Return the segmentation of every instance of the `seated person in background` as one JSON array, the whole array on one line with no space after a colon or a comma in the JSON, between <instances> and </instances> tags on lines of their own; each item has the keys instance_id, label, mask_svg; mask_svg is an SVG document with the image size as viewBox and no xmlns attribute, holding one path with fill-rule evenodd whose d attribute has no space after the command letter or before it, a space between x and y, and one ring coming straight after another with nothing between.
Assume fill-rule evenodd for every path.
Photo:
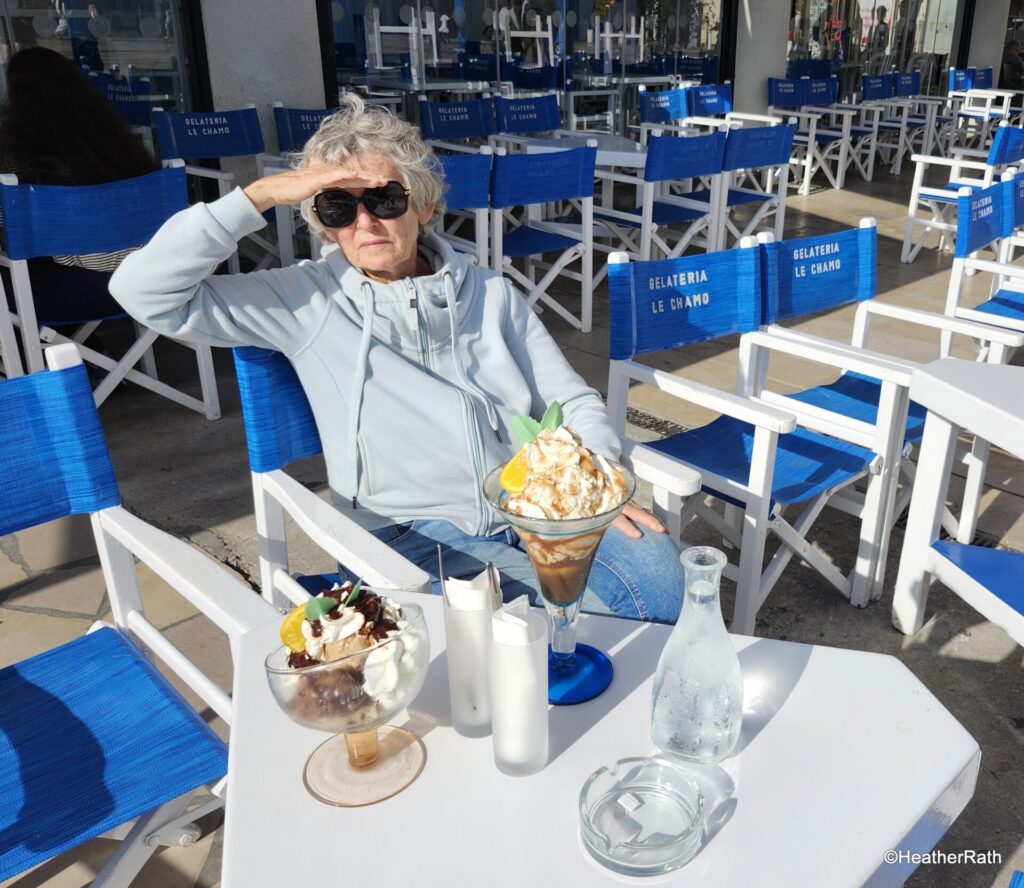
<instances>
[{"instance_id":1,"label":"seated person in background","mask_svg":"<svg viewBox=\"0 0 1024 888\"><path fill-rule=\"evenodd\" d=\"M48 48L30 47L15 54L7 68L8 90L0 115L0 173L14 173L21 183L74 186L98 184L144 175L160 168L118 113L72 62ZM123 312L108 292L109 277L125 253L29 259L37 316L45 320L76 322ZM10 310L15 310L9 270L4 266L0 271Z\"/></svg>"},{"instance_id":2,"label":"seated person in background","mask_svg":"<svg viewBox=\"0 0 1024 888\"><path fill-rule=\"evenodd\" d=\"M493 515L480 490L485 472L508 461L518 448L509 430L515 414L540 416L550 401L562 402L565 420L591 449L615 460L620 446L598 393L585 385L521 295L500 275L476 266L428 228L443 217L443 186L437 161L415 127L349 94L307 143L293 171L260 179L212 203L197 204L171 218L145 247L129 256L111 279L111 291L132 316L155 330L183 340L221 346L250 345L281 351L290 359L308 396L322 440L333 502L430 575L438 592L436 545L443 545L445 573L459 578L477 574L488 560L502 573L505 597L537 592L532 568L514 533ZM608 531L598 552L582 607L634 618L675 620L684 583L677 549L656 517L630 503ZM266 225L262 213L277 205L296 204L324 246L320 258L284 268L237 275L212 275L242 238Z\"/></svg>"},{"instance_id":3,"label":"seated person in background","mask_svg":"<svg viewBox=\"0 0 1024 888\"><path fill-rule=\"evenodd\" d=\"M1024 90L1024 62L1020 55L1022 45L1020 41L1013 39L1004 47L1002 59L1002 74L1000 84L1003 89Z\"/></svg>"}]
</instances>

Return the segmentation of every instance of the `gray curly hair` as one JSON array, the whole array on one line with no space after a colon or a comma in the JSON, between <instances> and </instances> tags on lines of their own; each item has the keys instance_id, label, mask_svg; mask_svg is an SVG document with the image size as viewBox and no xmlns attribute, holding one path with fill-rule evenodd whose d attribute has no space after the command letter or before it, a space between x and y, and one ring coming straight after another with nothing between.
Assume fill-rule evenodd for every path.
<instances>
[{"instance_id":1,"label":"gray curly hair","mask_svg":"<svg viewBox=\"0 0 1024 888\"><path fill-rule=\"evenodd\" d=\"M317 131L308 141L301 152L292 157L293 168L303 169L315 164L342 164L359 155L380 155L389 159L399 171L403 184L411 190L411 205L418 214L432 202L435 208L429 226L444 215L443 182L441 166L431 148L425 144L417 128L382 108L366 106L362 98L355 94L346 94L341 97L339 110L323 119ZM313 197L301 202L300 211L311 232L325 243L333 240L313 212Z\"/></svg>"}]
</instances>

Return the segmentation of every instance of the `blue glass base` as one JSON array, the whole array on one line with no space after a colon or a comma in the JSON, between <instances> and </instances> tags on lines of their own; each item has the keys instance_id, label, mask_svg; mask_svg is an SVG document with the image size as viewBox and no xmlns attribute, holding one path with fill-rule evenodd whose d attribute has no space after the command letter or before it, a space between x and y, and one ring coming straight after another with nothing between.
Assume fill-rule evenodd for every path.
<instances>
[{"instance_id":1,"label":"blue glass base","mask_svg":"<svg viewBox=\"0 0 1024 888\"><path fill-rule=\"evenodd\" d=\"M555 670L553 655L549 645L548 702L555 705L568 705L580 703L595 698L606 690L612 681L613 668L609 657L601 651L589 645L577 643L575 654L576 670L568 675Z\"/></svg>"}]
</instances>

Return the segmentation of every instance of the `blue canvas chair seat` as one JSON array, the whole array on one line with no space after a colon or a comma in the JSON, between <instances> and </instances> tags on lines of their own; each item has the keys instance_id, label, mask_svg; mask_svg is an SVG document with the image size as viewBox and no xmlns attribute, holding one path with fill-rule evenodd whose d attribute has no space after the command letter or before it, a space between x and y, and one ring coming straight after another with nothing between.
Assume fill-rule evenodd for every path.
<instances>
[{"instance_id":1,"label":"blue canvas chair seat","mask_svg":"<svg viewBox=\"0 0 1024 888\"><path fill-rule=\"evenodd\" d=\"M872 424L877 423L882 384L878 379L861 373L847 372L832 383L815 387L789 395L795 400L816 406L834 413ZM921 406L911 401L904 436L904 444L919 444L923 430L925 411Z\"/></svg>"},{"instance_id":2,"label":"blue canvas chair seat","mask_svg":"<svg viewBox=\"0 0 1024 888\"><path fill-rule=\"evenodd\" d=\"M580 244L580 240L549 231L532 227L528 225L523 225L504 235L503 240L503 249L504 255L513 258L521 258L533 255L555 252L560 253Z\"/></svg>"},{"instance_id":3,"label":"blue canvas chair seat","mask_svg":"<svg viewBox=\"0 0 1024 888\"><path fill-rule=\"evenodd\" d=\"M1024 417L1020 396L1020 368L945 359L931 363L915 373L911 394L928 408L916 486L910 508L893 599L892 624L906 634L917 632L924 624L931 582L936 579L985 618L1004 630L1016 642L1024 646L1024 554L939 539L942 512L947 498L957 442L964 431L1003 449L1011 459L1024 459Z\"/></svg>"},{"instance_id":4,"label":"blue canvas chair seat","mask_svg":"<svg viewBox=\"0 0 1024 888\"><path fill-rule=\"evenodd\" d=\"M170 217L187 206L185 171L181 162L140 177L89 186L52 186L19 184L13 175L0 176L0 199L5 237L0 253L0 263L9 268L16 311L11 316L5 300L0 297L0 354L7 377L21 375L22 369L12 332L12 324L20 327L28 372L43 369L43 344L74 342L87 362L104 374L94 389L97 407L123 382L131 382L216 420L221 414L210 347L181 343L195 353L202 398L197 398L160 379L152 346L160 336L155 332L135 323L135 340L118 359L84 344L101 323L125 317L122 311L113 311L78 322L78 329L58 331L46 323L63 319L37 317L33 292L32 258L120 252L143 246Z\"/></svg>"},{"instance_id":5,"label":"blue canvas chair seat","mask_svg":"<svg viewBox=\"0 0 1024 888\"><path fill-rule=\"evenodd\" d=\"M0 382L0 538L70 515L89 515L110 608L108 621L95 623L82 637L0 669L0 881L114 828L135 821L91 884L95 886L128 886L158 846L189 844L200 835L193 821L223 806L228 750L199 713L151 663L155 658L199 700L198 705L232 724L232 699L212 678L191 661L149 620L136 576L136 558L168 586L159 590L163 602L175 591L226 635L226 647L234 650L244 633L279 621L280 616L232 574L193 547L150 526L121 507L118 488L84 365L74 345L66 343L46 349L46 370Z\"/></svg>"},{"instance_id":6,"label":"blue canvas chair seat","mask_svg":"<svg viewBox=\"0 0 1024 888\"><path fill-rule=\"evenodd\" d=\"M339 579L334 573L296 576L289 573L288 539L285 528L286 514L308 538L353 575L363 578L370 585L401 591L429 591L429 577L361 527L357 510L342 510L326 502L282 470L291 463L323 453L320 438L311 407L292 364L282 353L251 347L233 349L254 495L262 596L279 608L301 603Z\"/></svg>"},{"instance_id":7,"label":"blue canvas chair seat","mask_svg":"<svg viewBox=\"0 0 1024 888\"><path fill-rule=\"evenodd\" d=\"M4 879L226 775L227 747L133 644L112 628L104 628L0 671L0 847L0 879ZM24 773L38 775L26 788Z\"/></svg>"},{"instance_id":8,"label":"blue canvas chair seat","mask_svg":"<svg viewBox=\"0 0 1024 888\"><path fill-rule=\"evenodd\" d=\"M708 213L675 204L655 200L652 207L651 220L655 225L668 226L684 223L704 218ZM608 213L604 213L600 210L595 211L595 219L606 219L613 220L618 224L633 228L642 228L643 207L639 207L629 210L617 211L614 216ZM695 197L696 200L704 200L700 197Z\"/></svg>"},{"instance_id":9,"label":"blue canvas chair seat","mask_svg":"<svg viewBox=\"0 0 1024 888\"><path fill-rule=\"evenodd\" d=\"M874 454L865 449L802 429L778 437L776 460L772 472L771 498L776 504L785 505L807 501L834 486L848 483L863 472L874 458ZM751 424L723 416L702 427L687 431L649 444L652 449L736 482L745 483L749 475L755 427ZM705 491L735 503L727 494L705 485Z\"/></svg>"},{"instance_id":10,"label":"blue canvas chair seat","mask_svg":"<svg viewBox=\"0 0 1024 888\"><path fill-rule=\"evenodd\" d=\"M995 316L1024 322L1024 293L1012 290L1000 289L989 299L974 308L974 311Z\"/></svg>"}]
</instances>

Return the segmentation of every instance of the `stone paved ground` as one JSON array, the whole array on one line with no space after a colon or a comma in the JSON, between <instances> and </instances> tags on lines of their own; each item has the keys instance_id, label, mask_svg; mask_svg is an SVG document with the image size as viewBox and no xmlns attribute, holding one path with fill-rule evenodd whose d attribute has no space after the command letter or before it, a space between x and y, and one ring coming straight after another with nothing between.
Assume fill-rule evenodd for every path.
<instances>
[{"instance_id":1,"label":"stone paved ground","mask_svg":"<svg viewBox=\"0 0 1024 888\"><path fill-rule=\"evenodd\" d=\"M942 851L993 850L1003 856L1000 866L922 866L907 883L914 888L1006 888L1014 868L1024 869L1024 772L1019 766L1024 738L1024 678L1020 648L945 590L937 587L931 594L928 623L909 639L890 628L888 610L903 533L898 527L891 544L885 598L863 610L852 608L802 564L792 563L760 612L756 631L761 636L891 654L905 663L977 739L984 751L976 796L939 845ZM229 354L217 355L224 416L214 424L132 387L117 391L101 412L126 506L140 516L192 542L255 582L256 549L242 428ZM78 635L94 620L109 612L86 520L74 518L0 540L0 666ZM950 260L926 250L911 267L898 263L910 171L897 180L880 171L872 185L853 183L846 192L819 191L806 198L791 198L785 234L799 236L854 225L862 215L873 215L879 223L879 298L905 305L941 310ZM230 664L226 649L205 619L177 601L157 579L143 572L142 583L147 610L185 652L229 688ZM192 848L161 849L135 883L142 888L205 888L219 884L220 815L211 815L203 824L205 837ZM994 456L979 532L988 543L1024 551L1022 504L1024 477L1017 465L998 455ZM74 888L87 884L115 845L103 837L0 886ZM607 371L607 319L603 289L596 295L596 328L589 337L570 330L548 313L544 316L570 361L597 388L604 390ZM728 389L734 384L735 342L709 344L657 357L658 365ZM632 396L637 434L653 437L702 421L702 415L642 389ZM825 513L812 536L841 566L851 563L855 530L852 519ZM923 361L934 355L931 343L884 327L874 347ZM842 311L799 325L823 336L848 337L852 312ZM818 376L782 362L770 375L780 392L820 380ZM320 554L299 544L292 568L309 571L330 566ZM324 468L316 459L296 468L298 478L322 491ZM160 354L166 376L189 376L187 368L169 347ZM716 542L708 535L692 528L687 535L692 542ZM852 829L840 811L832 813L837 829ZM727 583L722 593L727 613L733 600ZM208 713L216 729L226 736L225 726ZM846 767L870 767L868 763L848 762Z\"/></svg>"}]
</instances>

